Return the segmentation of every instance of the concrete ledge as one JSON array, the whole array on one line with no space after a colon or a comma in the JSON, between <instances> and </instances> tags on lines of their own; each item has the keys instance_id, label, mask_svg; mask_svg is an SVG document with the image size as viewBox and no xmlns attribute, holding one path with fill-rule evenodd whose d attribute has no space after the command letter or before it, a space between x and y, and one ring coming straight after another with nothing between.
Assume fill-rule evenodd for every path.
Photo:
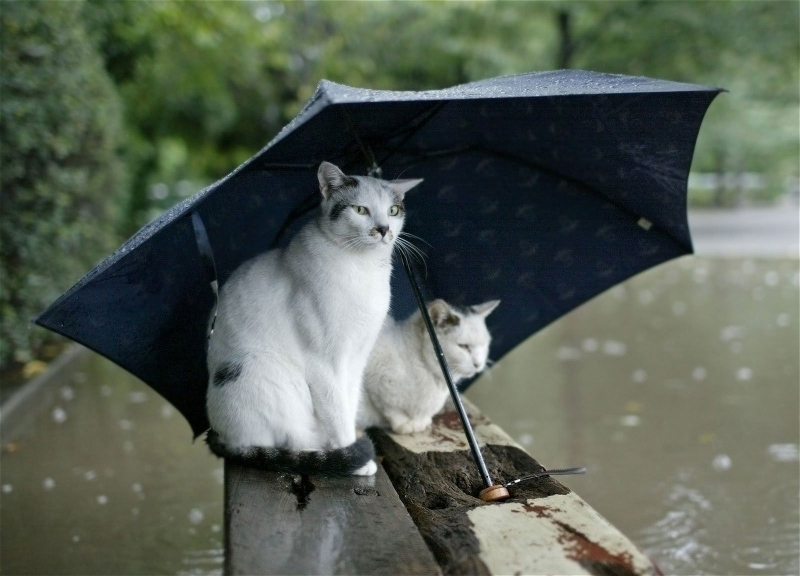
<instances>
[{"instance_id":1,"label":"concrete ledge","mask_svg":"<svg viewBox=\"0 0 800 576\"><path fill-rule=\"evenodd\" d=\"M270 574L429 575L441 575L439 568L382 468L374 477L322 478L268 473L225 463L225 574Z\"/></svg>"},{"instance_id":2,"label":"concrete ledge","mask_svg":"<svg viewBox=\"0 0 800 576\"><path fill-rule=\"evenodd\" d=\"M485 503L477 497L482 486L462 433L456 412L446 412L435 418L432 429L420 434L401 436L378 430L371 431L377 449L384 457L383 464L400 497L445 574L517 575L524 574L588 574L602 576L660 575L658 568L622 534L569 489L550 477L525 482L511 489L511 499L501 503ZM501 429L494 425L473 406L465 403L492 476L497 482L505 482L544 469Z\"/></svg>"}]
</instances>

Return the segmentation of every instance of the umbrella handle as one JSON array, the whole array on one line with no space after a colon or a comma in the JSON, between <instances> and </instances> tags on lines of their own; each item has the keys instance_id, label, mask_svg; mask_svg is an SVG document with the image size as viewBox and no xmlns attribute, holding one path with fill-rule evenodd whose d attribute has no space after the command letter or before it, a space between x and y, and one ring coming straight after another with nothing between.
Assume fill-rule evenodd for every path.
<instances>
[{"instance_id":1,"label":"umbrella handle","mask_svg":"<svg viewBox=\"0 0 800 576\"><path fill-rule=\"evenodd\" d=\"M443 350L440 344L414 272L408 259L405 254L400 253L400 257L407 275L423 318L437 358L458 414L472 454L485 487L480 494L480 498L485 501L503 500L509 497L507 489L501 485L495 485L490 476L467 415L462 403L457 389L452 379Z\"/></svg>"}]
</instances>

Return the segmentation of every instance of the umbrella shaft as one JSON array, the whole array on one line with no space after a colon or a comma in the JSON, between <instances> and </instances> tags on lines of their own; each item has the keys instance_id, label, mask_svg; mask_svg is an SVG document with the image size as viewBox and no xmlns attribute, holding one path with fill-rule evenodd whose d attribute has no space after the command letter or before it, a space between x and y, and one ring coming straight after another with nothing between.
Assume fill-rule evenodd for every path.
<instances>
[{"instance_id":1,"label":"umbrella shaft","mask_svg":"<svg viewBox=\"0 0 800 576\"><path fill-rule=\"evenodd\" d=\"M485 487L490 488L493 484L474 434L466 412L461 401L458 391L452 380L445 356L438 339L415 275L409 261L404 254L399 254L402 261L424 320L443 374L462 424L468 443Z\"/></svg>"}]
</instances>

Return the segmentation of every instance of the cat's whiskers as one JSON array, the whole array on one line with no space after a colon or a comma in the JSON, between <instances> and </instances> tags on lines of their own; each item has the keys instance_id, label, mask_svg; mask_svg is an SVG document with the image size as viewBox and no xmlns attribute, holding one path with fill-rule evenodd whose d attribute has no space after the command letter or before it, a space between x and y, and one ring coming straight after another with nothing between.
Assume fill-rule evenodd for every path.
<instances>
[{"instance_id":1,"label":"cat's whiskers","mask_svg":"<svg viewBox=\"0 0 800 576\"><path fill-rule=\"evenodd\" d=\"M407 236L418 240L425 243L426 244L430 247L434 247L427 241L421 237L406 231L402 231L399 236Z\"/></svg>"},{"instance_id":2,"label":"cat's whiskers","mask_svg":"<svg viewBox=\"0 0 800 576\"><path fill-rule=\"evenodd\" d=\"M399 237L396 240L396 245L402 254L403 254L410 258L418 260L423 265L425 277L427 277L427 272L426 255L416 246L407 240Z\"/></svg>"}]
</instances>

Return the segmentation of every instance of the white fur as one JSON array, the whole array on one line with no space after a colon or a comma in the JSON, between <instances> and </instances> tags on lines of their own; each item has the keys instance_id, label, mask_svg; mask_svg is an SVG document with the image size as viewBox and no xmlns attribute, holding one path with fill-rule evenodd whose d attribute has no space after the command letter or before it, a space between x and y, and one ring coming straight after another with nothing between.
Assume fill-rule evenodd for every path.
<instances>
[{"instance_id":1,"label":"white fur","mask_svg":"<svg viewBox=\"0 0 800 576\"><path fill-rule=\"evenodd\" d=\"M359 409L358 424L362 429L371 426L390 427L395 433L406 434L420 432L430 425L433 416L442 409L449 393L421 314L419 310L409 318L398 323L388 316L368 363L364 380L364 392ZM435 300L428 308L454 382L473 376L485 368L491 337L484 320L500 302L495 300L460 311L453 309L442 300Z\"/></svg>"},{"instance_id":2,"label":"white fur","mask_svg":"<svg viewBox=\"0 0 800 576\"><path fill-rule=\"evenodd\" d=\"M209 381L207 403L209 422L225 444L232 447L283 447L295 451L343 448L356 440L355 420L366 363L389 307L392 245L403 227L404 213L390 218L388 211L405 192L421 181L394 183L367 177L347 177L331 164L323 163L319 171L320 188L323 198L317 216L300 230L285 249L272 250L240 265L221 289L216 323L208 354ZM213 384L216 368L226 362L243 366L237 379L218 387ZM360 215L348 206L334 221L330 216L337 203L343 206L342 198L369 209L369 215ZM372 474L377 469L373 461L355 473ZM388 225L389 230L383 237L375 228Z\"/></svg>"}]
</instances>

